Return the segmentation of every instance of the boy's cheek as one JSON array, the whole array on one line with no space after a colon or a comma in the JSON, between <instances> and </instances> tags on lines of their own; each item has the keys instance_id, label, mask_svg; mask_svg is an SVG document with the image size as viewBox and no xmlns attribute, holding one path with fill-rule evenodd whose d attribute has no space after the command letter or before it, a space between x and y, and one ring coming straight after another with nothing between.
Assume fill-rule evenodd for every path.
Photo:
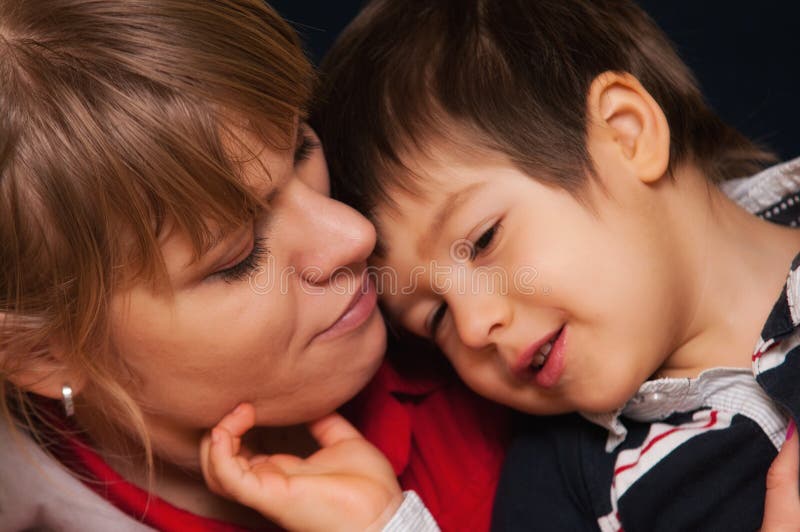
<instances>
[{"instance_id":1,"label":"boy's cheek","mask_svg":"<svg viewBox=\"0 0 800 532\"><path fill-rule=\"evenodd\" d=\"M451 363L461 378L475 391L486 388L489 375L497 370L493 366L494 357L488 356L482 353L473 352L462 345L458 349L454 349L452 346L440 345L440 349Z\"/></svg>"}]
</instances>

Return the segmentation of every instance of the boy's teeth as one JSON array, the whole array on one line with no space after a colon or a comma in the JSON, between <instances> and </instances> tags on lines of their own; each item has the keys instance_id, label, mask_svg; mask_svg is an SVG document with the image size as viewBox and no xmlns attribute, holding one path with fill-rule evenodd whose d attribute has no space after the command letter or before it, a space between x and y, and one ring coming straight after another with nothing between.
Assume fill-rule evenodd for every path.
<instances>
[{"instance_id":1,"label":"boy's teeth","mask_svg":"<svg viewBox=\"0 0 800 532\"><path fill-rule=\"evenodd\" d=\"M545 363L550 352L552 348L552 342L548 342L543 346L541 347L533 358L531 362L531 366L538 369Z\"/></svg>"}]
</instances>

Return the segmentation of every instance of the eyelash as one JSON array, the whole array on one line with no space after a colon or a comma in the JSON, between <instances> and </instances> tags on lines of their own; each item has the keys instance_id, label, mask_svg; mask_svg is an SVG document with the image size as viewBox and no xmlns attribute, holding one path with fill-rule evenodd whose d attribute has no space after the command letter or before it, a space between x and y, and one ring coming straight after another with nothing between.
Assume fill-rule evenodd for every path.
<instances>
[{"instance_id":1,"label":"eyelash","mask_svg":"<svg viewBox=\"0 0 800 532\"><path fill-rule=\"evenodd\" d=\"M431 338L435 340L438 329L446 313L447 309L447 303L441 302L436 308L428 321L427 328L430 334Z\"/></svg>"},{"instance_id":2,"label":"eyelash","mask_svg":"<svg viewBox=\"0 0 800 532\"><path fill-rule=\"evenodd\" d=\"M269 250L266 244L266 238L256 238L254 242L253 248L249 255L232 267L216 272L213 276L219 278L227 283L231 283L242 280L254 273L263 258L269 255ZM302 139L295 151L293 161L295 166L309 159L313 151L321 145L311 136L305 132L302 135Z\"/></svg>"},{"instance_id":3,"label":"eyelash","mask_svg":"<svg viewBox=\"0 0 800 532\"><path fill-rule=\"evenodd\" d=\"M497 222L484 232L480 236L471 246L471 260L475 260L480 255L490 248L491 244L493 243L496 236L499 232L502 226L499 222Z\"/></svg>"},{"instance_id":4,"label":"eyelash","mask_svg":"<svg viewBox=\"0 0 800 532\"><path fill-rule=\"evenodd\" d=\"M256 238L254 242L253 248L249 255L232 267L217 272L214 274L227 283L231 283L242 280L254 273L263 258L269 254L269 250L266 245L266 238Z\"/></svg>"},{"instance_id":5,"label":"eyelash","mask_svg":"<svg viewBox=\"0 0 800 532\"><path fill-rule=\"evenodd\" d=\"M303 133L301 142L294 154L294 164L297 165L302 162L309 159L313 151L321 145L312 137L307 133Z\"/></svg>"}]
</instances>

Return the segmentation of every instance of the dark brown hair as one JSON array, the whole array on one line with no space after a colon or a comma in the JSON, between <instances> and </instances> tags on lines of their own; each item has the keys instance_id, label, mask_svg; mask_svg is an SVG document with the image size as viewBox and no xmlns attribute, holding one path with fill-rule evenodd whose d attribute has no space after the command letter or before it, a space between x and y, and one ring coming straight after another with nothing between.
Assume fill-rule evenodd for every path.
<instances>
[{"instance_id":1,"label":"dark brown hair","mask_svg":"<svg viewBox=\"0 0 800 532\"><path fill-rule=\"evenodd\" d=\"M604 71L628 72L636 77L662 107L671 129L670 169L685 161L693 161L714 181L752 173L773 158L719 119L707 106L690 71L680 59L667 38L642 10L628 0L373 0L344 31L322 64L323 83L318 105L312 114L312 122L323 141L331 170L333 193L369 215L377 203L392 203L388 192L396 187L414 192L420 187L403 157L424 150L430 138L447 138L447 125L458 125L475 145L506 154L522 172L577 194L593 169L586 147L586 100L591 82Z\"/></svg>"},{"instance_id":2,"label":"dark brown hair","mask_svg":"<svg viewBox=\"0 0 800 532\"><path fill-rule=\"evenodd\" d=\"M314 77L292 29L261 0L100 0L0 0L0 381L3 410L13 404L17 417L28 418L33 407L24 390L13 386L14 374L52 356L85 376L88 383L79 399L93 405L110 426L118 426L142 438L149 461L152 457L141 414L130 393L133 389L110 344L109 304L116 290L130 279L156 281L165 271L158 240L169 227L188 233L199 257L224 231L250 221L261 200L244 184L230 147L231 130L253 132L276 149L294 148L298 116L302 120Z\"/></svg>"}]
</instances>

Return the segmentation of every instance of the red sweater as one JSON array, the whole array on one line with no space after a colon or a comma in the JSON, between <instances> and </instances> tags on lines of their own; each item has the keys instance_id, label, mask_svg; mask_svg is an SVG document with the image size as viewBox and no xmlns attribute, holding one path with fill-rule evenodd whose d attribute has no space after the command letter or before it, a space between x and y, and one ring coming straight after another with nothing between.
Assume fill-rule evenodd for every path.
<instances>
[{"instance_id":1,"label":"red sweater","mask_svg":"<svg viewBox=\"0 0 800 532\"><path fill-rule=\"evenodd\" d=\"M353 401L351 418L367 438L389 458L403 488L415 490L421 497L443 531L488 531L494 498L509 432L509 411L472 393L450 371L439 372L438 376L405 378L389 364L384 364L369 386Z\"/></svg>"},{"instance_id":2,"label":"red sweater","mask_svg":"<svg viewBox=\"0 0 800 532\"><path fill-rule=\"evenodd\" d=\"M369 386L344 409L368 439L381 449L389 459L404 489L413 489L420 495L443 531L484 531L489 529L492 505L507 438L507 412L469 392L449 370L427 371L428 375L404 376L385 362ZM84 483L125 513L158 530L177 532L187 530L223 532L242 531L241 527L192 514L154 496L150 496L142 489L124 480L93 451L76 439L69 442L61 459L90 478Z\"/></svg>"}]
</instances>

